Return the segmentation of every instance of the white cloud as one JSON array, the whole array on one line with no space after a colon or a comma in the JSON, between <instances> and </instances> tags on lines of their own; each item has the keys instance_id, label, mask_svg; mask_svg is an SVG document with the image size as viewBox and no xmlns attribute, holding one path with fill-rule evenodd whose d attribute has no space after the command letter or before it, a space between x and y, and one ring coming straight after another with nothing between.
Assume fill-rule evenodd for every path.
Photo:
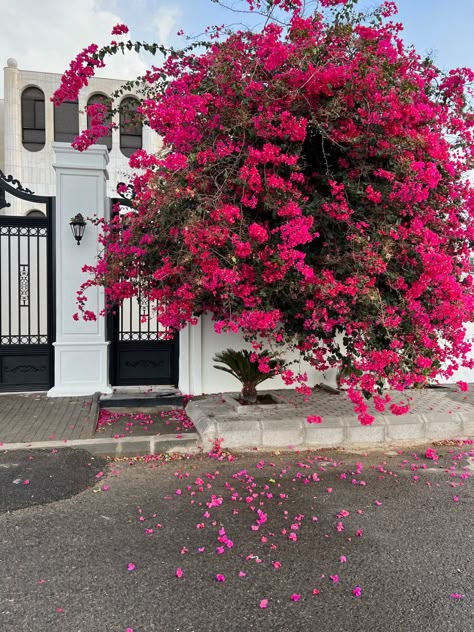
<instances>
[{"instance_id":1,"label":"white cloud","mask_svg":"<svg viewBox=\"0 0 474 632\"><path fill-rule=\"evenodd\" d=\"M168 47L170 44L170 36L175 36L175 30L178 30L179 26L178 27L179 22L182 17L182 12L179 7L167 5L159 8L152 21L152 26L156 34L154 38L158 43Z\"/></svg>"},{"instance_id":2,"label":"white cloud","mask_svg":"<svg viewBox=\"0 0 474 632\"><path fill-rule=\"evenodd\" d=\"M6 65L6 60L11 57L17 59L19 69L61 73L68 67L71 60L86 46L93 42L103 46L111 39L111 31L114 25L125 21L116 11L117 3L112 0L79 0L73 3L63 0L0 0L0 8L2 23L0 42L0 66ZM112 78L129 79L143 73L146 67L145 62L137 54L114 55L99 74ZM0 99L3 94L3 73L0 79Z\"/></svg>"}]
</instances>

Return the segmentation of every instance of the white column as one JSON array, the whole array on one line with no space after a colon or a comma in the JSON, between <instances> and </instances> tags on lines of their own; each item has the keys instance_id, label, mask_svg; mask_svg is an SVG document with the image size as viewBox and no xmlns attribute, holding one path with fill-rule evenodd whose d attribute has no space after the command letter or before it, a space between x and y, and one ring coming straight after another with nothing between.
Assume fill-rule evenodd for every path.
<instances>
[{"instance_id":1,"label":"white column","mask_svg":"<svg viewBox=\"0 0 474 632\"><path fill-rule=\"evenodd\" d=\"M108 218L109 208L106 191L108 152L104 146L96 145L81 153L73 149L66 143L54 143L56 182L56 208L54 245L56 272L55 297L56 309L55 372L55 385L47 394L52 397L92 394L97 391L111 393L108 375L108 345L105 330L105 318L98 316L96 321L75 321L72 315L77 312L76 293L88 276L80 271L84 264L94 265L99 249L97 227L88 222L80 246L75 243L69 224L70 218L80 213L85 217L99 216ZM97 314L104 306L103 288L90 288L87 292L88 301L86 307Z\"/></svg>"},{"instance_id":2,"label":"white column","mask_svg":"<svg viewBox=\"0 0 474 632\"><path fill-rule=\"evenodd\" d=\"M202 395L202 329L201 318L196 325L188 325L180 332L179 347L179 389L183 394Z\"/></svg>"},{"instance_id":3,"label":"white column","mask_svg":"<svg viewBox=\"0 0 474 632\"><path fill-rule=\"evenodd\" d=\"M0 166L6 175L12 175L16 178L22 179L22 148L21 106L20 75L17 62L14 58L7 59L7 67L4 68L4 111L3 115L4 129L4 148L3 165ZM3 211L4 214L15 215L21 215L21 201L16 198L10 196L8 200L11 206ZM22 182L23 186L29 186L26 182Z\"/></svg>"}]
</instances>

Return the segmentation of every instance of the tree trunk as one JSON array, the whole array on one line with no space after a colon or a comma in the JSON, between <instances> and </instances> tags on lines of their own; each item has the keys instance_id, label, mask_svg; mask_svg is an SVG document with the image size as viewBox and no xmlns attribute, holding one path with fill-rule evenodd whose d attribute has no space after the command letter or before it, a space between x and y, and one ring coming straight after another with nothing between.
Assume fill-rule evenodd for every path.
<instances>
[{"instance_id":1,"label":"tree trunk","mask_svg":"<svg viewBox=\"0 0 474 632\"><path fill-rule=\"evenodd\" d=\"M241 391L241 402L244 404L257 404L257 394L256 385L249 383L245 383Z\"/></svg>"}]
</instances>

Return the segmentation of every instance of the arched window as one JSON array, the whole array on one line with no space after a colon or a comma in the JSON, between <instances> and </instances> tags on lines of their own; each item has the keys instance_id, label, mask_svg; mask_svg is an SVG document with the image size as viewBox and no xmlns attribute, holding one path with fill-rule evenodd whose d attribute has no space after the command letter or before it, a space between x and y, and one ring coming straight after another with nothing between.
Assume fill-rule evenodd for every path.
<instances>
[{"instance_id":1,"label":"arched window","mask_svg":"<svg viewBox=\"0 0 474 632\"><path fill-rule=\"evenodd\" d=\"M60 142L67 142L71 143L79 134L79 117L78 102L65 101L58 106L54 108L54 140Z\"/></svg>"},{"instance_id":2,"label":"arched window","mask_svg":"<svg viewBox=\"0 0 474 632\"><path fill-rule=\"evenodd\" d=\"M111 105L111 100L104 95L100 94L93 94L88 100L87 104L88 106L99 103L104 105L110 109ZM109 151L111 150L112 146L112 131L110 128L108 135L100 138L97 140L97 144L101 144L106 146ZM111 121L111 116L109 115L104 118L104 124L109 124ZM87 125L89 129L91 126L91 120L89 114L87 117Z\"/></svg>"},{"instance_id":3,"label":"arched window","mask_svg":"<svg viewBox=\"0 0 474 632\"><path fill-rule=\"evenodd\" d=\"M125 156L129 157L138 149L142 148L142 124L136 120L137 113L137 109L139 105L139 101L132 97L128 97L121 102L120 111L120 147L121 151Z\"/></svg>"},{"instance_id":4,"label":"arched window","mask_svg":"<svg viewBox=\"0 0 474 632\"><path fill-rule=\"evenodd\" d=\"M22 113L22 140L24 148L30 151L39 151L45 146L45 100L44 93L38 87L31 87L24 90L21 97Z\"/></svg>"},{"instance_id":5,"label":"arched window","mask_svg":"<svg viewBox=\"0 0 474 632\"><path fill-rule=\"evenodd\" d=\"M29 217L45 217L45 213L37 209L33 209L33 210L28 211L26 215Z\"/></svg>"}]
</instances>

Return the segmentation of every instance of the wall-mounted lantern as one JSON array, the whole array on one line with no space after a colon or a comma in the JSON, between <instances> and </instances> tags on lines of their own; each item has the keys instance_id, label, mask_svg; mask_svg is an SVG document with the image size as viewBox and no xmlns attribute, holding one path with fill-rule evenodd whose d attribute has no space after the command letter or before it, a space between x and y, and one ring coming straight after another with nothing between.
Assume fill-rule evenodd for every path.
<instances>
[{"instance_id":1,"label":"wall-mounted lantern","mask_svg":"<svg viewBox=\"0 0 474 632\"><path fill-rule=\"evenodd\" d=\"M85 232L86 222L82 214L79 213L72 217L69 223L71 228L72 233L78 245L79 245Z\"/></svg>"}]
</instances>

